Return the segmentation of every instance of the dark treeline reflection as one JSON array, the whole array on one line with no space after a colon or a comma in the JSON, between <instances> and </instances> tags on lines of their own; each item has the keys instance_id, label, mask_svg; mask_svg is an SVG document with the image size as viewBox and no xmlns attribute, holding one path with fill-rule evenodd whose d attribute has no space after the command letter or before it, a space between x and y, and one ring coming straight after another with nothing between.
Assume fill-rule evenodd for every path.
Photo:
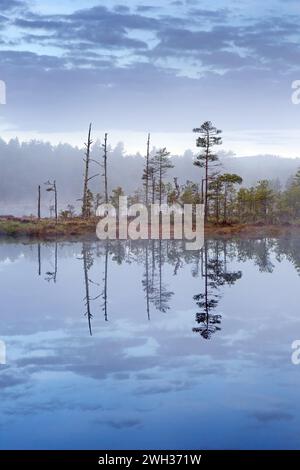
<instances>
[{"instance_id":1,"label":"dark treeline reflection","mask_svg":"<svg viewBox=\"0 0 300 470\"><path fill-rule=\"evenodd\" d=\"M251 260L260 272L270 273L275 269L272 260L280 262L285 259L292 263L300 276L300 239L288 237L277 239L266 238L256 239L207 239L201 251L186 251L184 241L153 240L145 241L85 241L81 244L63 243L31 244L29 253L34 252L37 259L37 273L48 281L58 282L59 256L74 256L74 245L78 251L77 261L82 263L83 283L82 293L84 314L87 319L89 335L93 333L92 323L95 316L109 322L109 304L114 292L109 290L110 268L114 265L129 264L133 263L141 266L141 279L135 290L143 289L145 301L145 318L150 321L153 310L167 316L171 313L174 293L167 284L170 277L178 275L183 267L190 265L192 277L199 279L199 291L194 294L193 299L195 306L195 325L192 330L205 339L211 339L213 334L221 330L222 314L218 307L224 286L232 286L241 279L243 262ZM14 260L24 253L16 253L18 245L14 245L10 258ZM45 263L51 266L51 270L42 270ZM6 244L6 254L10 245ZM0 261L2 251L0 246Z\"/></svg>"},{"instance_id":2,"label":"dark treeline reflection","mask_svg":"<svg viewBox=\"0 0 300 470\"><path fill-rule=\"evenodd\" d=\"M228 270L227 261L227 242L221 242L216 240L212 243L206 241L201 252L201 276L204 280L204 286L201 292L193 297L200 310L196 315L196 321L200 326L193 328L193 331L200 334L204 339L210 339L213 333L221 330L221 321L222 315L218 313L212 313L217 309L220 296L220 288L226 284L232 285L243 276L241 270L235 271Z\"/></svg>"}]
</instances>

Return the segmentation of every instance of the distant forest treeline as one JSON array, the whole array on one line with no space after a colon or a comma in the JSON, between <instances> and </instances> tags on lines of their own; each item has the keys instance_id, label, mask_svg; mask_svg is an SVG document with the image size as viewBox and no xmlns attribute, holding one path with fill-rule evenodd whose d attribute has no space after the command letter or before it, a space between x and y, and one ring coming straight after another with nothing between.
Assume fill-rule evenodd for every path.
<instances>
[{"instance_id":1,"label":"distant forest treeline","mask_svg":"<svg viewBox=\"0 0 300 470\"><path fill-rule=\"evenodd\" d=\"M69 203L73 205L80 211L81 203L78 199L82 196L83 164L82 160L84 150L67 144L52 145L46 142L34 141L21 143L16 139L11 140L7 143L0 139L1 182L0 187L0 214L22 215L32 213L36 214L36 196L37 186L49 180L56 180L59 194L59 211L65 209ZM283 190L286 184L297 171L300 166L300 159L284 158L272 156L234 157L219 150L219 160L222 165L222 173L234 173L240 175L243 180L243 187L249 187L256 184L260 180L268 179L274 183L276 187L280 184ZM131 155L126 154L123 144L118 144L115 148L111 148L108 143L109 156L108 175L108 188L110 195L114 188L121 186L127 194L132 194L137 190L142 188L141 177L144 169L146 148L141 150L141 154ZM174 177L178 176L178 184L183 185L189 180L200 184L204 173L202 168L196 168L193 164L195 156L199 153L195 147L195 152L188 150L182 155L170 155L173 167L168 170L166 181L173 182ZM102 141L95 141L92 146L91 153L91 159L101 162L103 154ZM49 216L49 206L53 203L53 194L49 193L42 196L42 216ZM103 179L100 175L89 182L90 190L95 193L103 193ZM90 173L102 173L95 165ZM154 140L151 144L152 154L156 152Z\"/></svg>"}]
</instances>

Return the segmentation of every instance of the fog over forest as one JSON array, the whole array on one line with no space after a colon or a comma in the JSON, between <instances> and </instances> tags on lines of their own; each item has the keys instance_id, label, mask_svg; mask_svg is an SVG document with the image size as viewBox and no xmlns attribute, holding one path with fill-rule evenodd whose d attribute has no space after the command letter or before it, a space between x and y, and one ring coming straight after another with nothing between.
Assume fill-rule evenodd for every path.
<instances>
[{"instance_id":1,"label":"fog over forest","mask_svg":"<svg viewBox=\"0 0 300 470\"><path fill-rule=\"evenodd\" d=\"M7 143L0 139L1 182L0 191L1 205L0 214L25 215L36 212L37 186L42 185L42 204L43 216L48 216L51 203L51 194L44 192L44 181L56 179L58 190L58 196L59 210L64 209L68 203L78 208L80 204L77 200L82 197L83 181L83 164L84 150L67 144L61 144L54 146L49 143L38 141L25 142L21 143L16 139L11 140ZM238 156L227 154L219 152L222 172L235 172L243 177L243 186L250 186L261 179L279 180L283 188L288 180L297 170L300 166L300 158L282 158L274 155ZM140 154L132 155L127 154L123 144L119 143L116 147L109 150L108 161L109 191L120 185L128 195L142 187L141 179L144 162L142 150ZM197 152L196 147L194 151L188 150L182 155L171 155L174 168L169 171L167 179L171 180L177 175L180 185L189 180L197 182L201 181L201 170L193 165L193 160ZM103 193L103 187L102 168L92 161L91 166L91 175L98 174L90 183L90 187L93 192ZM103 151L99 140L93 146L91 158L98 162L102 162Z\"/></svg>"}]
</instances>

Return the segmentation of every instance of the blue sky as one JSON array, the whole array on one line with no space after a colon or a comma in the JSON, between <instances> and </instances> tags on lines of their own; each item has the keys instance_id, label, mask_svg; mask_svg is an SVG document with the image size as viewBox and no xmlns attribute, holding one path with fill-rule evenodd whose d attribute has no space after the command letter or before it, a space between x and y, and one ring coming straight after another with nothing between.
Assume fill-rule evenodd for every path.
<instances>
[{"instance_id":1,"label":"blue sky","mask_svg":"<svg viewBox=\"0 0 300 470\"><path fill-rule=\"evenodd\" d=\"M168 145L172 152L181 152L186 148L193 148L194 137L190 130L205 120L211 120L224 131L224 149L240 155L263 153L279 154L285 156L299 156L298 144L300 107L291 103L291 82L300 78L300 7L298 1L217 0L213 2L196 0L128 2L90 0L38 1L0 0L0 78L7 84L7 104L0 107L0 127L2 137L7 138L18 135L20 139L40 138L81 144L88 124L92 120L96 135L109 131L112 143L123 140L128 151L142 150L146 132L152 132L155 145Z\"/></svg>"}]
</instances>

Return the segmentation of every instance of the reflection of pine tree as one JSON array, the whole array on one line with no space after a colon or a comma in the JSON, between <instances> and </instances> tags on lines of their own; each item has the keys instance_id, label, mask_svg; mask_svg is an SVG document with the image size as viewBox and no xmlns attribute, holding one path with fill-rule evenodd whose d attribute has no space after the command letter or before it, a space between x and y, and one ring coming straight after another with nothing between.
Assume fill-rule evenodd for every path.
<instances>
[{"instance_id":1,"label":"reflection of pine tree","mask_svg":"<svg viewBox=\"0 0 300 470\"><path fill-rule=\"evenodd\" d=\"M220 256L219 240L212 242L210 247L207 240L202 250L201 267L201 274L204 280L204 292L194 296L195 304L201 309L196 315L196 321L200 326L193 328L193 331L200 334L204 339L210 339L214 333L221 330L220 326L222 317L220 314L210 313L217 308L220 297L218 291L220 287L226 284L233 285L242 275L241 271L235 272L229 272L227 269L227 251L222 247L223 260Z\"/></svg>"},{"instance_id":2,"label":"reflection of pine tree","mask_svg":"<svg viewBox=\"0 0 300 470\"><path fill-rule=\"evenodd\" d=\"M240 240L236 247L238 254L238 261L245 261L250 259L254 260L255 265L259 267L259 272L265 272L272 273L274 268L274 264L272 262L270 257L272 250L274 246L274 240L266 238L263 238L255 240Z\"/></svg>"},{"instance_id":3,"label":"reflection of pine tree","mask_svg":"<svg viewBox=\"0 0 300 470\"><path fill-rule=\"evenodd\" d=\"M293 264L299 276L300 274L300 239L297 237L283 237L285 238L280 238L276 240L276 249L275 247L277 261L281 261L285 257L289 262Z\"/></svg>"},{"instance_id":4,"label":"reflection of pine tree","mask_svg":"<svg viewBox=\"0 0 300 470\"><path fill-rule=\"evenodd\" d=\"M159 239L157 245L154 239L146 244L145 261L145 270L142 282L146 297L147 315L150 320L150 303L155 306L156 309L164 313L169 309L169 302L174 293L168 290L167 286L163 281L163 274L162 269L165 261L165 257L163 252L162 241Z\"/></svg>"}]
</instances>

